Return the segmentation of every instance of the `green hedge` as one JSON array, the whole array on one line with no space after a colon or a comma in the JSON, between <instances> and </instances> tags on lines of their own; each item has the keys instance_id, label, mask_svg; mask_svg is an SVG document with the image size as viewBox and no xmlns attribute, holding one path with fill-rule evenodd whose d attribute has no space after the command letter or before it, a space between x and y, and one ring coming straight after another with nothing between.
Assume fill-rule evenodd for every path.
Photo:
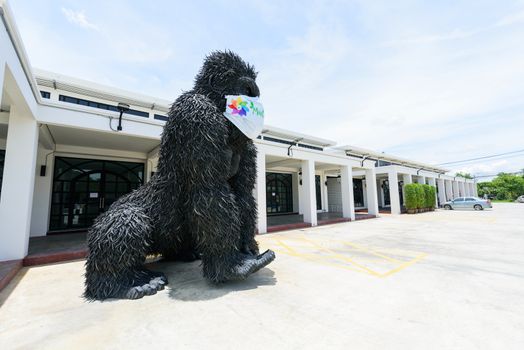
<instances>
[{"instance_id":1,"label":"green hedge","mask_svg":"<svg viewBox=\"0 0 524 350\"><path fill-rule=\"evenodd\" d=\"M415 209L417 208L418 198L417 185L419 184L406 184L405 186L404 184L404 189L405 195L404 202L407 209Z\"/></svg>"},{"instance_id":2,"label":"green hedge","mask_svg":"<svg viewBox=\"0 0 524 350\"><path fill-rule=\"evenodd\" d=\"M426 208L430 208L434 207L435 199L434 194L432 194L432 192L433 186L427 185L429 184L425 184L423 185L424 193L424 197L425 201L424 206Z\"/></svg>"},{"instance_id":3,"label":"green hedge","mask_svg":"<svg viewBox=\"0 0 524 350\"><path fill-rule=\"evenodd\" d=\"M424 188L422 184L417 184L416 190L417 192L417 207L418 209L425 208L425 202L426 204L425 197L425 193Z\"/></svg>"},{"instance_id":4,"label":"green hedge","mask_svg":"<svg viewBox=\"0 0 524 350\"><path fill-rule=\"evenodd\" d=\"M435 202L436 188L430 185L413 183L404 186L404 191L405 195L404 202L406 208L411 209L434 208Z\"/></svg>"}]
</instances>

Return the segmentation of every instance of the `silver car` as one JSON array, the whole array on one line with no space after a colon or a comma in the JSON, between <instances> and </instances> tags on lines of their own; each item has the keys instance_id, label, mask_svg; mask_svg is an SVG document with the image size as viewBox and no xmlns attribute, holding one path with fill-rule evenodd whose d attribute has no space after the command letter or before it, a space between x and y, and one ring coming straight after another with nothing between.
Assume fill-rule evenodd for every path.
<instances>
[{"instance_id":1,"label":"silver car","mask_svg":"<svg viewBox=\"0 0 524 350\"><path fill-rule=\"evenodd\" d=\"M486 200L475 197L459 197L445 203L444 202L443 208L448 210L455 209L469 209L482 210L486 208L492 208L491 200Z\"/></svg>"}]
</instances>

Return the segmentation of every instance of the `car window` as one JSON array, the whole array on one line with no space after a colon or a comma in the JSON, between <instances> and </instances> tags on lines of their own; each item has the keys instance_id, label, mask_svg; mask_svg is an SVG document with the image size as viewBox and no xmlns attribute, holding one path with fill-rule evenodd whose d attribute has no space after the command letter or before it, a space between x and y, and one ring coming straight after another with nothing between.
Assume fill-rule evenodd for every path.
<instances>
[{"instance_id":1,"label":"car window","mask_svg":"<svg viewBox=\"0 0 524 350\"><path fill-rule=\"evenodd\" d=\"M477 201L475 200L477 199L468 197L467 199L466 197L466 201Z\"/></svg>"},{"instance_id":2,"label":"car window","mask_svg":"<svg viewBox=\"0 0 524 350\"><path fill-rule=\"evenodd\" d=\"M464 198L457 198L452 201L456 202L463 202L464 200Z\"/></svg>"}]
</instances>

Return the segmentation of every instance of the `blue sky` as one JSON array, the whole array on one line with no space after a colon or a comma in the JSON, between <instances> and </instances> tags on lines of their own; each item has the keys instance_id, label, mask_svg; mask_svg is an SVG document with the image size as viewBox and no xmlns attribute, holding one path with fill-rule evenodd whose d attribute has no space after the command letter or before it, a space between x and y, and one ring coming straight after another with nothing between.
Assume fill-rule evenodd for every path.
<instances>
[{"instance_id":1,"label":"blue sky","mask_svg":"<svg viewBox=\"0 0 524 350\"><path fill-rule=\"evenodd\" d=\"M256 66L268 124L334 140L341 144L351 144L435 164L524 149L524 1L250 1L240 2L220 0L212 1L25 1L10 2L31 62L36 67L171 100L192 87L192 81L206 53L218 49L231 49ZM466 171L479 175L524 169L524 154L517 156L455 166L452 171Z\"/></svg>"}]
</instances>

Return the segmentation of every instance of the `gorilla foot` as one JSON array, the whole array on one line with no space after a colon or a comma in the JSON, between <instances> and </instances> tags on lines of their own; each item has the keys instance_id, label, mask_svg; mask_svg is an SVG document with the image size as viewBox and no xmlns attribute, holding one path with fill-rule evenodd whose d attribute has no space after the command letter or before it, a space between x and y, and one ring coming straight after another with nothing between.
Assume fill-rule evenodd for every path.
<instances>
[{"instance_id":1,"label":"gorilla foot","mask_svg":"<svg viewBox=\"0 0 524 350\"><path fill-rule=\"evenodd\" d=\"M234 270L238 276L242 276L241 279L247 278L251 274L256 272L270 263L275 259L275 253L271 250L268 249L263 253L256 256L250 256L247 259L243 260L241 264L236 266Z\"/></svg>"},{"instance_id":2,"label":"gorilla foot","mask_svg":"<svg viewBox=\"0 0 524 350\"><path fill-rule=\"evenodd\" d=\"M234 266L232 270L226 276L220 277L214 280L216 282L221 282L239 280L244 280L250 275L256 272L270 263L275 259L275 253L271 250L267 250L263 253L258 255L244 255L244 257L240 264Z\"/></svg>"},{"instance_id":3,"label":"gorilla foot","mask_svg":"<svg viewBox=\"0 0 524 350\"><path fill-rule=\"evenodd\" d=\"M164 289L167 282L166 276L162 276L154 277L147 283L138 286L134 286L129 289L125 294L125 298L130 299L139 299L145 296L149 295L153 295L160 291Z\"/></svg>"}]
</instances>

